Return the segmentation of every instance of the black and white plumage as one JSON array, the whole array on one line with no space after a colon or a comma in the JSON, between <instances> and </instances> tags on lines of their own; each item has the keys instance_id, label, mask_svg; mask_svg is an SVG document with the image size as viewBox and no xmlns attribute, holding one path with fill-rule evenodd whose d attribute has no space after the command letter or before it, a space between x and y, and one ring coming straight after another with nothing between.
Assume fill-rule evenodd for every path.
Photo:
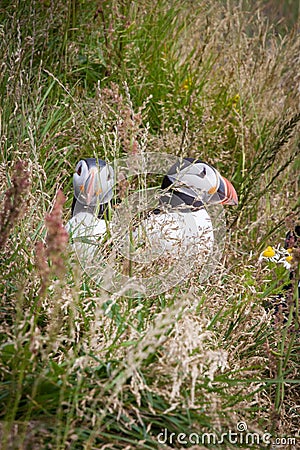
<instances>
[{"instance_id":1,"label":"black and white plumage","mask_svg":"<svg viewBox=\"0 0 300 450\"><path fill-rule=\"evenodd\" d=\"M102 218L106 207L113 197L114 177L114 172L112 167L103 160L92 158L88 158L78 162L76 166L73 178L74 197L72 207L72 217L76 216L80 212L90 213ZM98 210L96 215L96 208L100 208Z\"/></svg>"},{"instance_id":2,"label":"black and white plumage","mask_svg":"<svg viewBox=\"0 0 300 450\"><path fill-rule=\"evenodd\" d=\"M214 242L214 232L211 218L205 206L215 204L224 204L237 205L238 200L236 192L233 186L228 180L221 176L216 169L204 162L190 158L184 158L172 166L162 181L162 193L159 198L159 206L137 225L133 232L123 243L123 249L127 245L127 253L132 252L132 248L141 249L154 257L158 255L185 258L191 257L190 261L196 258L202 264L212 250Z\"/></svg>"},{"instance_id":3,"label":"black and white plumage","mask_svg":"<svg viewBox=\"0 0 300 450\"><path fill-rule=\"evenodd\" d=\"M73 177L74 196L72 206L72 217L65 227L72 237L74 249L79 253L81 257L91 257L100 238L105 234L107 227L106 210L113 196L114 178L114 171L112 167L101 159L87 158L77 163Z\"/></svg>"},{"instance_id":4,"label":"black and white plumage","mask_svg":"<svg viewBox=\"0 0 300 450\"><path fill-rule=\"evenodd\" d=\"M181 199L183 203L197 208L203 206L203 204L220 204L237 205L238 201L237 194L232 184L224 177L212 166L200 160L196 160L192 158L185 158L179 161L171 167L167 174L164 178L162 184L162 189L170 188L171 192L175 193L177 198ZM174 199L175 205L178 201Z\"/></svg>"},{"instance_id":5,"label":"black and white plumage","mask_svg":"<svg viewBox=\"0 0 300 450\"><path fill-rule=\"evenodd\" d=\"M180 257L203 255L205 259L212 250L214 241L214 231L211 218L205 206L213 204L221 204L236 205L238 201L236 192L232 184L225 178L221 176L215 168L204 162L190 158L185 158L180 160L170 168L163 180L157 206L139 221L131 231L121 236L119 244L115 242L126 256L132 253L132 248L149 256L153 261L157 256L171 255L175 257ZM72 211L73 216L67 225L67 230L71 233L76 251L87 257L92 257L95 249L107 229L107 221L105 217L105 208L113 197L114 175L113 167L103 161L90 158L80 161L77 165L73 178L74 196Z\"/></svg>"}]
</instances>

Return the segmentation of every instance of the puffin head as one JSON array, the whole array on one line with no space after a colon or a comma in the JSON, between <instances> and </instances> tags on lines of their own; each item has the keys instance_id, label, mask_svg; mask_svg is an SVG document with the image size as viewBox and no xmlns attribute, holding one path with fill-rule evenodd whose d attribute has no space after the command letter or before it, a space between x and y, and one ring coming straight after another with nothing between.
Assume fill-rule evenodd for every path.
<instances>
[{"instance_id":1,"label":"puffin head","mask_svg":"<svg viewBox=\"0 0 300 450\"><path fill-rule=\"evenodd\" d=\"M81 160L77 163L73 177L74 198L72 208L72 214L83 211L93 212L97 205L102 205L107 203L113 198L114 175L114 171L112 167L103 160L94 158L88 158ZM76 212L74 210L76 204Z\"/></svg>"},{"instance_id":2,"label":"puffin head","mask_svg":"<svg viewBox=\"0 0 300 450\"><path fill-rule=\"evenodd\" d=\"M162 189L168 188L187 205L191 205L195 207L200 207L204 204L217 204L238 205L238 197L236 191L231 182L224 177L212 166L200 160L196 160L192 158L185 158L173 165L163 180L162 185Z\"/></svg>"}]
</instances>

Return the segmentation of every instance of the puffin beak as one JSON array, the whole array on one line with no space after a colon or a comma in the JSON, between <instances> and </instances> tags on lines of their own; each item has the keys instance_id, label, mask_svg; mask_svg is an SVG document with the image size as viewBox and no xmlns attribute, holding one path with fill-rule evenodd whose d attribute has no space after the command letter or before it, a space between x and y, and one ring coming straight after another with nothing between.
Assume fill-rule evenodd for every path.
<instances>
[{"instance_id":1,"label":"puffin beak","mask_svg":"<svg viewBox=\"0 0 300 450\"><path fill-rule=\"evenodd\" d=\"M221 204L234 205L238 205L238 197L236 191L231 182L224 177L222 175L222 180L225 186L225 194L224 198L221 203Z\"/></svg>"},{"instance_id":2,"label":"puffin beak","mask_svg":"<svg viewBox=\"0 0 300 450\"><path fill-rule=\"evenodd\" d=\"M92 167L89 172L89 176L85 184L85 190L87 201L87 205L90 205L91 202L93 197L95 194L95 182L98 172L98 168L96 167Z\"/></svg>"}]
</instances>

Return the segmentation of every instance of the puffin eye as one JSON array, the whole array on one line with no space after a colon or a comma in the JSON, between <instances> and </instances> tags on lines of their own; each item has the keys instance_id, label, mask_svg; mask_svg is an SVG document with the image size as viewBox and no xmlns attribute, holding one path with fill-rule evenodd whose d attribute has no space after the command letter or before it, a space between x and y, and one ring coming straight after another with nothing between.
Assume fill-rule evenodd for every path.
<instances>
[{"instance_id":1,"label":"puffin eye","mask_svg":"<svg viewBox=\"0 0 300 450\"><path fill-rule=\"evenodd\" d=\"M206 173L206 169L207 168L203 167L203 171L200 173L199 174L200 177L203 178L205 177Z\"/></svg>"},{"instance_id":2,"label":"puffin eye","mask_svg":"<svg viewBox=\"0 0 300 450\"><path fill-rule=\"evenodd\" d=\"M77 170L77 175L80 176L82 171L82 165L81 163Z\"/></svg>"}]
</instances>

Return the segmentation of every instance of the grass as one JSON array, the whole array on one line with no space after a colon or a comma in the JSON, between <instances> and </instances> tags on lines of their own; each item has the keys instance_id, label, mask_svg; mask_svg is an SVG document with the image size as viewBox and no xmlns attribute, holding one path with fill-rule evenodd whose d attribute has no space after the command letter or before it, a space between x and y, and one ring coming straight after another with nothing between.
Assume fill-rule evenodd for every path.
<instances>
[{"instance_id":1,"label":"grass","mask_svg":"<svg viewBox=\"0 0 300 450\"><path fill-rule=\"evenodd\" d=\"M297 291L289 302L286 320L274 305L288 280L288 271L272 263L257 263L263 247L283 242L288 216L299 218L299 37L298 2L222 2L114 1L60 1L4 2L1 8L0 86L1 280L1 351L0 432L2 449L192 448L175 440L164 447L157 438L167 428L169 435L235 432L239 422L246 422L248 430L293 440L278 448L299 448L299 320ZM236 186L240 200L239 207L226 209L227 229L224 255L215 273L204 283L196 271L188 281L157 297L127 298L120 292L110 296L84 275L67 250L60 224L69 220L72 197L72 173L78 159L95 155L111 161L141 151L160 152L201 158L217 167ZM222 444L199 444L197 448L237 448L229 441ZM60 188L67 198L63 205L54 206ZM132 180L133 192L139 183ZM244 441L239 448L250 448Z\"/></svg>"}]
</instances>

